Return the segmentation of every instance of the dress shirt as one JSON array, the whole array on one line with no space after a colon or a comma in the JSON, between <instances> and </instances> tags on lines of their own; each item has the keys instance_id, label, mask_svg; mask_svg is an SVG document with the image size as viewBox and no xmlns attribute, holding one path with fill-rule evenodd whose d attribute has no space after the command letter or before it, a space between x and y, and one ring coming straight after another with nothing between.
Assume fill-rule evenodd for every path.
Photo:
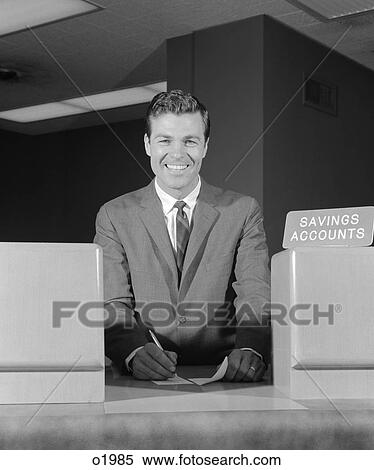
<instances>
[{"instance_id":1,"label":"dress shirt","mask_svg":"<svg viewBox=\"0 0 374 470\"><path fill-rule=\"evenodd\" d=\"M169 235L172 245L176 253L177 249L176 222L177 208L173 205L178 201L184 201L186 205L183 210L186 213L188 220L190 226L194 209L196 205L198 195L200 191L201 185L201 180L199 175L197 185L185 198L181 199L176 199L161 189L157 182L157 177L155 183L155 189L158 196L162 204L163 212Z\"/></svg>"}]
</instances>

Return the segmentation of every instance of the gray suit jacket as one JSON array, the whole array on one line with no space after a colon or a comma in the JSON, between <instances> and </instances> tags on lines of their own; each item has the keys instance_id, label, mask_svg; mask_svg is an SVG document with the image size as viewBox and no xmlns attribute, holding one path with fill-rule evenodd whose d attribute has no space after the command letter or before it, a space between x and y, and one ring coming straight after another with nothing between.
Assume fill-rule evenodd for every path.
<instances>
[{"instance_id":1,"label":"gray suit jacket","mask_svg":"<svg viewBox=\"0 0 374 470\"><path fill-rule=\"evenodd\" d=\"M123 371L124 361L130 352L150 341L147 328L153 328L165 349L177 351L180 363L219 363L233 348L248 347L254 349L263 355L265 361L269 361L270 337L264 305L270 301L270 291L267 249L260 207L253 198L229 190L225 190L209 185L203 180L192 220L191 233L187 249L179 288L176 262L163 214L161 202L156 193L153 180L148 186L119 197L103 205L97 214L95 242L103 248L104 266L104 295L106 304L113 303L118 307L111 310L105 331L106 355Z\"/></svg>"}]
</instances>

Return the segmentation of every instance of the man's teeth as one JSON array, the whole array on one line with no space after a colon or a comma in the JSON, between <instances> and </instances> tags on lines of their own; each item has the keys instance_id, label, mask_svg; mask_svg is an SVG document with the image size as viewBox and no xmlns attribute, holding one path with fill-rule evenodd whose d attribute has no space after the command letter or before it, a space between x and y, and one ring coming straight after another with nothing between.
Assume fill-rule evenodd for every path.
<instances>
[{"instance_id":1,"label":"man's teeth","mask_svg":"<svg viewBox=\"0 0 374 470\"><path fill-rule=\"evenodd\" d=\"M187 168L189 166L187 165L178 165L166 164L166 166L168 169L177 170L182 170Z\"/></svg>"}]
</instances>

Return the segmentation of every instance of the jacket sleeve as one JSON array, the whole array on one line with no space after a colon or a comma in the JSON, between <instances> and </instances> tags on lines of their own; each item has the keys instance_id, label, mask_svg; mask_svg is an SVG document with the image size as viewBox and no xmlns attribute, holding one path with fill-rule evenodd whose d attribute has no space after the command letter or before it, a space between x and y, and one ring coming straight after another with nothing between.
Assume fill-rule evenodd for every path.
<instances>
[{"instance_id":1,"label":"jacket sleeve","mask_svg":"<svg viewBox=\"0 0 374 470\"><path fill-rule=\"evenodd\" d=\"M103 251L104 304L106 309L105 322L105 353L122 373L126 372L125 360L132 351L146 343L146 332L143 326L137 322L137 315L134 309L135 303L131 283L131 276L125 251L105 206L98 211L96 222L96 231L94 242L102 247Z\"/></svg>"},{"instance_id":2,"label":"jacket sleeve","mask_svg":"<svg viewBox=\"0 0 374 470\"><path fill-rule=\"evenodd\" d=\"M251 204L238 242L235 269L235 275L236 279L232 285L237 295L234 301L237 322L236 335L236 348L252 348L263 356L265 363L269 364L270 358L270 273L268 265L268 252L263 224L263 216L259 205L255 199L251 198Z\"/></svg>"}]
</instances>

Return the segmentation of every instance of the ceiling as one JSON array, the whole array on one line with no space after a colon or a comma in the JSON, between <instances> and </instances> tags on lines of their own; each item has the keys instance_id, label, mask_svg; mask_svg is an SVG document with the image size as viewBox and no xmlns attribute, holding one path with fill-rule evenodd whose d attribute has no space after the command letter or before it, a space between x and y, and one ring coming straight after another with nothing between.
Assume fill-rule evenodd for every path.
<instances>
[{"instance_id":1,"label":"ceiling","mask_svg":"<svg viewBox=\"0 0 374 470\"><path fill-rule=\"evenodd\" d=\"M76 97L81 93L86 95L146 83L166 80L166 39L189 33L193 31L266 13L306 35L331 47L351 25L349 32L339 44L337 50L374 71L374 13L349 17L342 20L323 23L286 0L95 0L103 9L87 15L69 19L11 35L0 37L0 65L19 70L22 76L16 81L0 81L0 110L33 105ZM0 128L34 134L90 125L96 122L88 116L53 120L31 125L12 124L3 120L0 123ZM115 120L137 117L137 106L117 112Z\"/></svg>"}]
</instances>

